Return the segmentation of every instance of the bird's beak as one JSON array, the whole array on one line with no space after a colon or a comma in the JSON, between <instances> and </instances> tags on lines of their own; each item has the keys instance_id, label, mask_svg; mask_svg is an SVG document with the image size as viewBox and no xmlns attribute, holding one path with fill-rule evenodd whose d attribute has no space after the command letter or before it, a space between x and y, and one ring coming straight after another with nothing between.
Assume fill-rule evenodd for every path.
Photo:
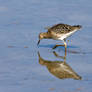
<instances>
[{"instance_id":1,"label":"bird's beak","mask_svg":"<svg viewBox=\"0 0 92 92\"><path fill-rule=\"evenodd\" d=\"M38 46L40 42L40 39L37 44Z\"/></svg>"}]
</instances>

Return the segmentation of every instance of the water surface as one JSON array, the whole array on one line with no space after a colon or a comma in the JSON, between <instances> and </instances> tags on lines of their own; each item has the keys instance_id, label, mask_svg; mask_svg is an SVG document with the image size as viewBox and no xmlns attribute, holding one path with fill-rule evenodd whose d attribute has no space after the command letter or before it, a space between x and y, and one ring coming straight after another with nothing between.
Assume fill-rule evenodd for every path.
<instances>
[{"instance_id":1,"label":"water surface","mask_svg":"<svg viewBox=\"0 0 92 92\"><path fill-rule=\"evenodd\" d=\"M77 1L71 0L0 0L0 91L3 92L38 92L48 92L52 91L57 92L92 92L92 86L91 88L92 82L92 41L91 43L92 35L92 30L91 32L92 26L92 11L91 13L92 5L92 1L84 0L75 0ZM49 72L46 66L42 65L39 63L39 59L38 52L39 52L41 57L45 60L52 61L60 61L60 62L64 60L64 58L56 57L53 53L53 51L57 53L60 56L64 57L65 51L64 52L64 47L59 47L54 50L51 48L56 44L64 44L60 41L50 40L42 40L38 48L37 43L38 39L38 35L40 32L44 32L46 31L45 27L51 26L58 23L64 23L73 25L78 24L83 25L82 30L77 32L72 36L67 40L69 40L68 45L66 60L66 63L71 67L73 71L79 75L82 79L83 80L76 80L72 78L67 78L61 79L54 75Z\"/></svg>"}]
</instances>

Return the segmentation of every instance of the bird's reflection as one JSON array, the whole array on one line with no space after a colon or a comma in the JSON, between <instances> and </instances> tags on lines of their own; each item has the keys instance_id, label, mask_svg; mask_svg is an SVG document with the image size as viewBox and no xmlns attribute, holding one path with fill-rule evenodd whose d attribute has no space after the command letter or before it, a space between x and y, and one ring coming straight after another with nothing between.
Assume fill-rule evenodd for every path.
<instances>
[{"instance_id":1,"label":"bird's reflection","mask_svg":"<svg viewBox=\"0 0 92 92\"><path fill-rule=\"evenodd\" d=\"M78 75L66 62L66 53L65 51L65 56L60 56L54 51L53 53L56 57L64 59L64 61L52 61L46 60L41 57L39 52L38 51L39 60L39 64L46 66L48 70L50 73L58 78L63 79L70 78L78 80L81 80L82 79L81 76Z\"/></svg>"}]
</instances>

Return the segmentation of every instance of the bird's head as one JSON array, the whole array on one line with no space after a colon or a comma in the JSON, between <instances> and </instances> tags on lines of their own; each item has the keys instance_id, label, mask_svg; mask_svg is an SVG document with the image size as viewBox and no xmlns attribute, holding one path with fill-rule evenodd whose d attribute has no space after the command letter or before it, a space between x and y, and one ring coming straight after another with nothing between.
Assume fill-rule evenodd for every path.
<instances>
[{"instance_id":1,"label":"bird's head","mask_svg":"<svg viewBox=\"0 0 92 92\"><path fill-rule=\"evenodd\" d=\"M39 35L39 39L37 45L39 45L40 41L41 40L46 38L46 33L40 33Z\"/></svg>"}]
</instances>

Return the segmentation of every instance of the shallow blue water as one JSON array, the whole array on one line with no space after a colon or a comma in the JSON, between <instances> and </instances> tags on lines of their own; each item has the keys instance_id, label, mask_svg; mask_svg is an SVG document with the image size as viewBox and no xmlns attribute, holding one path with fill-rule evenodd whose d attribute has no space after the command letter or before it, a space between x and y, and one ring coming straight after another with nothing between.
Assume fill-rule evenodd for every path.
<instances>
[{"instance_id":1,"label":"shallow blue water","mask_svg":"<svg viewBox=\"0 0 92 92\"><path fill-rule=\"evenodd\" d=\"M58 92L92 92L92 86L91 88L92 82L92 40L91 42L92 36L92 30L91 32L92 26L92 11L91 13L92 5L92 1L84 0L75 0L77 1L71 0L0 0L0 92L31 92L31 91L35 92L39 91L40 92L47 92L51 91ZM41 56L41 57L45 59L45 60L54 61L58 60L59 61L63 61L63 59L55 57L53 53L53 51L55 51L60 56L64 56L64 49L65 48L61 47L56 48L58 49L52 50L52 47L57 43L61 43L60 41L50 40L42 40L38 48L38 45L37 47L38 36L40 32L44 32L47 30L43 29L48 26L51 26L58 23L64 23L73 25L78 24L82 25L83 27L82 29L69 38L67 39L69 40L68 45L66 60L67 64L79 75L82 77L82 80L64 79L65 80L59 79L51 74L46 67L39 64L38 50Z\"/></svg>"}]
</instances>

